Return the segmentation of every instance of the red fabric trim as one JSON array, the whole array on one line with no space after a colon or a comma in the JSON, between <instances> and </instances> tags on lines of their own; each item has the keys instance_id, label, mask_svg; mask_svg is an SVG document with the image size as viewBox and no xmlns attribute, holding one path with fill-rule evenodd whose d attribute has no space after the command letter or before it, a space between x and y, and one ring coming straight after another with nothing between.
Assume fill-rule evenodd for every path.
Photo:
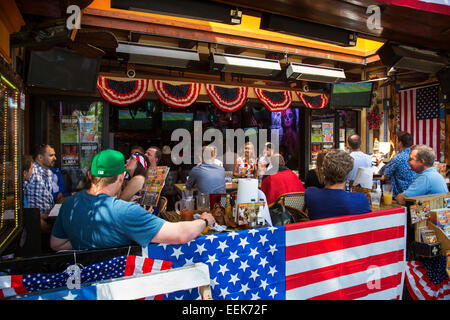
<instances>
[{"instance_id":1,"label":"red fabric trim","mask_svg":"<svg viewBox=\"0 0 450 320\"><path fill-rule=\"evenodd\" d=\"M153 85L154 89L161 101L170 106L175 107L187 107L191 105L195 102L199 95L201 86L199 83L191 83L189 90L187 95L182 97L177 97L168 92L165 87L166 83L158 80L152 80Z\"/></svg>"},{"instance_id":2,"label":"red fabric trim","mask_svg":"<svg viewBox=\"0 0 450 320\"><path fill-rule=\"evenodd\" d=\"M292 93L289 91L283 91L284 98L282 101L278 102L273 102L270 98L266 96L263 89L258 88L254 88L254 91L257 96L267 109L271 111L272 112L278 112L283 111L289 108L292 103Z\"/></svg>"},{"instance_id":3,"label":"red fabric trim","mask_svg":"<svg viewBox=\"0 0 450 320\"><path fill-rule=\"evenodd\" d=\"M237 97L233 100L227 100L222 97L217 91L215 85L209 84L205 84L205 87L208 94L213 103L221 110L225 112L231 112L236 111L243 107L246 101L248 93L248 87L238 87L238 93Z\"/></svg>"}]
</instances>

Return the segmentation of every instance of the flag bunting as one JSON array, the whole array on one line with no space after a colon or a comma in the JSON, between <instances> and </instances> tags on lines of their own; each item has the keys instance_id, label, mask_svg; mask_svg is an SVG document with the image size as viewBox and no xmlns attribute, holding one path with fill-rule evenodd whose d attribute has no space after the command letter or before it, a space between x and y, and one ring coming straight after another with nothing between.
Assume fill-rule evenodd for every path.
<instances>
[{"instance_id":1,"label":"flag bunting","mask_svg":"<svg viewBox=\"0 0 450 320\"><path fill-rule=\"evenodd\" d=\"M174 85L157 80L152 80L152 82L154 89L161 101L170 106L175 107L187 107L193 104L199 96L201 85L200 83L183 84L179 85Z\"/></svg>"},{"instance_id":2,"label":"flag bunting","mask_svg":"<svg viewBox=\"0 0 450 320\"><path fill-rule=\"evenodd\" d=\"M285 110L291 106L292 102L292 95L291 91L284 91L274 92L265 90L258 88L254 88L254 92L266 108L272 112L279 112Z\"/></svg>"},{"instance_id":3,"label":"flag bunting","mask_svg":"<svg viewBox=\"0 0 450 320\"><path fill-rule=\"evenodd\" d=\"M0 276L0 298L5 298L15 296L21 294L32 294L29 297L25 296L24 299L44 299L57 300L61 299L68 300L70 299L83 300L97 299L97 294L95 290L95 286L91 287L88 286L73 290L68 290L68 281L71 276L66 270L58 273L41 273L17 275ZM105 280L115 279L123 277L132 276L171 269L172 265L171 261L164 261L141 257L139 256L130 255L126 256L121 256L81 268L80 275L80 285L99 282ZM161 300L164 295L159 295L152 297L147 297L141 298L147 300Z\"/></svg>"},{"instance_id":4,"label":"flag bunting","mask_svg":"<svg viewBox=\"0 0 450 320\"><path fill-rule=\"evenodd\" d=\"M248 91L248 87L242 87L230 88L222 87L210 84L204 84L208 95L214 104L221 110L225 112L231 112L236 111L243 107L247 99Z\"/></svg>"},{"instance_id":5,"label":"flag bunting","mask_svg":"<svg viewBox=\"0 0 450 320\"><path fill-rule=\"evenodd\" d=\"M107 77L98 77L97 83L97 87L100 93L105 100L111 103L118 105L127 105L135 103L143 99L147 95L148 89L149 79L141 79L130 81L118 81L106 78Z\"/></svg>"},{"instance_id":6,"label":"flag bunting","mask_svg":"<svg viewBox=\"0 0 450 320\"><path fill-rule=\"evenodd\" d=\"M420 261L408 261L406 272L406 285L409 293L414 300L446 300L450 299L450 280L446 271L446 257L442 256L438 256L422 262Z\"/></svg>"},{"instance_id":7,"label":"flag bunting","mask_svg":"<svg viewBox=\"0 0 450 320\"><path fill-rule=\"evenodd\" d=\"M328 102L328 98L325 94L313 95L308 95L301 92L296 91L296 93L299 98L305 106L306 108L310 108L319 109L325 108Z\"/></svg>"},{"instance_id":8,"label":"flag bunting","mask_svg":"<svg viewBox=\"0 0 450 320\"><path fill-rule=\"evenodd\" d=\"M148 256L157 259L172 261L175 268L202 262L209 266L212 296L213 300L230 300L234 299L253 300L285 300L328 299L336 300L359 299L383 300L388 299L401 299L406 257L406 212L404 206L365 214L338 217L280 226L206 235L181 245L150 244L147 249ZM196 290L183 290L166 295L165 299L173 300L178 299L194 300L200 298Z\"/></svg>"}]
</instances>

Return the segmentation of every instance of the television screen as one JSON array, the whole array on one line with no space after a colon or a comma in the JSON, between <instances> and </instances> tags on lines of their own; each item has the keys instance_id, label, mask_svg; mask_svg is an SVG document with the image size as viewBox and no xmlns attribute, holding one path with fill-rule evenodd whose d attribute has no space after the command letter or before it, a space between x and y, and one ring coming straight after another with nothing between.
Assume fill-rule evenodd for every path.
<instances>
[{"instance_id":1,"label":"television screen","mask_svg":"<svg viewBox=\"0 0 450 320\"><path fill-rule=\"evenodd\" d=\"M337 83L333 85L330 102L331 107L370 107L372 99L372 93L373 83L368 82L366 83Z\"/></svg>"},{"instance_id":2,"label":"television screen","mask_svg":"<svg viewBox=\"0 0 450 320\"><path fill-rule=\"evenodd\" d=\"M60 48L51 48L53 49L42 51L32 51L30 59L30 63L28 71L27 81L27 85L46 88L75 91L91 92L95 91L100 62L100 58L93 59L85 57L71 50Z\"/></svg>"},{"instance_id":3,"label":"television screen","mask_svg":"<svg viewBox=\"0 0 450 320\"><path fill-rule=\"evenodd\" d=\"M138 111L133 117L129 109L118 109L118 130L151 130L153 121L152 117L147 115L148 112Z\"/></svg>"},{"instance_id":4,"label":"television screen","mask_svg":"<svg viewBox=\"0 0 450 320\"><path fill-rule=\"evenodd\" d=\"M252 127L250 128L244 128L244 134L246 141L252 136L255 135L257 139L258 135L258 127Z\"/></svg>"},{"instance_id":5,"label":"television screen","mask_svg":"<svg viewBox=\"0 0 450 320\"><path fill-rule=\"evenodd\" d=\"M172 131L179 128L183 128L189 130L193 129L193 122L194 120L193 113L183 113L167 112L163 112L162 115L162 125L161 129L164 130L168 131Z\"/></svg>"}]
</instances>

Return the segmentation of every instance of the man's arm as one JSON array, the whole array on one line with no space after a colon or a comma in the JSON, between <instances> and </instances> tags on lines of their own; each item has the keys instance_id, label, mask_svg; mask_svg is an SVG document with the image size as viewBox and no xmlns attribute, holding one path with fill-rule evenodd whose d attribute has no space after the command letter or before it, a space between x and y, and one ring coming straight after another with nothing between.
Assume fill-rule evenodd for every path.
<instances>
[{"instance_id":1,"label":"man's arm","mask_svg":"<svg viewBox=\"0 0 450 320\"><path fill-rule=\"evenodd\" d=\"M51 248L55 251L66 250L71 250L73 249L69 239L60 239L56 237L51 234L50 239L50 244Z\"/></svg>"},{"instance_id":2,"label":"man's arm","mask_svg":"<svg viewBox=\"0 0 450 320\"><path fill-rule=\"evenodd\" d=\"M204 212L199 219L192 221L184 221L173 223L169 222L165 222L161 228L152 240L151 242L154 243L182 244L190 241L194 239L203 231L206 226L204 219L208 220L208 225L211 226L215 223L215 219L210 213Z\"/></svg>"},{"instance_id":3,"label":"man's arm","mask_svg":"<svg viewBox=\"0 0 450 320\"><path fill-rule=\"evenodd\" d=\"M396 198L397 203L401 205L405 205L406 201L404 200L406 200L406 196L402 193L400 194L398 194Z\"/></svg>"}]
</instances>

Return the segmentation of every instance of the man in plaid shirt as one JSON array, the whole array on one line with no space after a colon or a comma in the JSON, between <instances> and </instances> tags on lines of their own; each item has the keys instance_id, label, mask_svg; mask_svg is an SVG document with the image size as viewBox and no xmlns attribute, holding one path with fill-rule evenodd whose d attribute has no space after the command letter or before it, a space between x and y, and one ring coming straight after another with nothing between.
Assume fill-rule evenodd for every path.
<instances>
[{"instance_id":1,"label":"man in plaid shirt","mask_svg":"<svg viewBox=\"0 0 450 320\"><path fill-rule=\"evenodd\" d=\"M55 165L56 159L55 150L50 146L46 144L41 144L35 148L33 153L34 165L30 179L24 182L24 193L27 198L29 208L39 208L41 216L41 230L45 232L51 232L51 227L47 221L48 215L54 205L54 201L52 193L52 171L49 169Z\"/></svg>"}]
</instances>

